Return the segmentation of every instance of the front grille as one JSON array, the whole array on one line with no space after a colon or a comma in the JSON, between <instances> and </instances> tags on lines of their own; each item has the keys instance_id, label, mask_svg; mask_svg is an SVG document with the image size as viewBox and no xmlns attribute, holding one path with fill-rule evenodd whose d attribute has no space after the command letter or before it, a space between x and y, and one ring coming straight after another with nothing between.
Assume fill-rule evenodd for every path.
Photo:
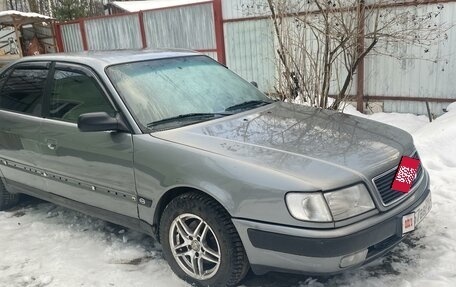
<instances>
[{"instance_id":1,"label":"front grille","mask_svg":"<svg viewBox=\"0 0 456 287\"><path fill-rule=\"evenodd\" d=\"M388 205L396 201L402 197L406 195L406 193L401 192L391 189L392 184L397 170L397 167L374 179L373 181L379 193L382 200L383 204ZM424 173L420 163L418 170L416 178L412 184L412 190ZM417 152L415 152L411 157L419 159Z\"/></svg>"},{"instance_id":2,"label":"front grille","mask_svg":"<svg viewBox=\"0 0 456 287\"><path fill-rule=\"evenodd\" d=\"M390 249L402 241L402 238L396 235L394 235L386 239L381 242L371 246L368 248L368 252L366 258L366 260L370 260L376 257L380 254Z\"/></svg>"}]
</instances>

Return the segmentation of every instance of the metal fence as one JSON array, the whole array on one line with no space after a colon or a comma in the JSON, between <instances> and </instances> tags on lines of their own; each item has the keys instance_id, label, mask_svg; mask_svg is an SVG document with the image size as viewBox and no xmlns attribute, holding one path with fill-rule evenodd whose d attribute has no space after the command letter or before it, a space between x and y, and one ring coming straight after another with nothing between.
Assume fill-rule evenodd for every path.
<instances>
[{"instance_id":1,"label":"metal fence","mask_svg":"<svg viewBox=\"0 0 456 287\"><path fill-rule=\"evenodd\" d=\"M393 48L397 57L393 57L382 54L373 54L366 57L363 66L364 73L358 76L349 92L354 101L361 99L362 103L366 104L379 103L385 112L406 112L420 114L427 114L425 102L429 102L432 114L440 115L448 104L456 100L456 91L450 84L456 75L456 63L450 60L456 55L456 29L451 29L447 32L448 40L441 42L426 50L402 43L396 43ZM274 92L274 88L278 83L278 67L271 63L278 63L276 42L269 9L266 1L252 0L223 0L223 14L227 60L227 65L248 80L256 80L260 83L260 87L266 91ZM420 14L425 14L438 5L443 5L441 10L440 21L451 26L456 25L456 0L423 0L419 1L411 0L400 1L392 0L381 3L387 8L396 11L410 9ZM289 0L288 4L290 8L290 21L294 18L294 14L302 11L293 11L294 7L299 7L312 11L316 10L313 3L296 0ZM331 93L336 95L341 84L343 69L339 69L332 80ZM369 0L364 3L369 5L377 2ZM306 49L312 49L312 45L307 45ZM413 54L412 58L406 57Z\"/></svg>"},{"instance_id":2,"label":"metal fence","mask_svg":"<svg viewBox=\"0 0 456 287\"><path fill-rule=\"evenodd\" d=\"M206 2L119 15L115 15L81 20L57 25L57 39L62 51L100 50L134 48L185 48L200 51L223 63L249 81L256 81L264 92L275 92L279 72L277 66L277 47L266 1L252 0L211 0ZM405 44L397 44L393 47L399 55L406 53L416 55L413 59L387 56L378 54L368 56L363 65L364 74L360 75L349 93L363 103L380 102L384 112L407 112L419 114L426 114L425 101L429 102L432 113L439 115L449 103L456 100L456 91L451 84L456 75L456 63L451 60L456 50L456 29L452 29L447 32L448 40L437 45L427 52ZM391 0L389 4L395 9L412 9L423 12L438 5L444 5L440 16L442 22L456 24L456 0L407 0L403 1ZM337 93L338 79L334 78L332 93ZM299 0L290 0L290 3L304 3ZM373 1L365 1L367 6Z\"/></svg>"},{"instance_id":3,"label":"metal fence","mask_svg":"<svg viewBox=\"0 0 456 287\"><path fill-rule=\"evenodd\" d=\"M184 5L130 13L82 19L75 21L56 24L57 40L61 51L68 52L91 50L103 50L149 48L177 48L190 49L202 52L215 59L224 62L223 29L217 29L217 24L221 27L221 0L216 0Z\"/></svg>"},{"instance_id":4,"label":"metal fence","mask_svg":"<svg viewBox=\"0 0 456 287\"><path fill-rule=\"evenodd\" d=\"M142 44L139 18L138 14L131 14L122 16L91 19L85 21L85 27L88 49L89 50L101 50L124 49L134 49L141 48Z\"/></svg>"},{"instance_id":5,"label":"metal fence","mask_svg":"<svg viewBox=\"0 0 456 287\"><path fill-rule=\"evenodd\" d=\"M80 27L80 23L66 23L68 24L62 25L57 29L57 34L62 36L57 38L60 43L60 50L67 52L75 52L83 50L82 35Z\"/></svg>"}]
</instances>

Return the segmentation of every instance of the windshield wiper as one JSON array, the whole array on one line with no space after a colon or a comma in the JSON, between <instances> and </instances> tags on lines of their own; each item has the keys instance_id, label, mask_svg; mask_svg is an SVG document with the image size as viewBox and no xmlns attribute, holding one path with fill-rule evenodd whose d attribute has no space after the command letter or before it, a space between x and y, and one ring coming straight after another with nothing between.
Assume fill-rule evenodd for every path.
<instances>
[{"instance_id":1,"label":"windshield wiper","mask_svg":"<svg viewBox=\"0 0 456 287\"><path fill-rule=\"evenodd\" d=\"M225 111L230 111L248 109L266 105L272 103L272 101L258 100L251 100L242 103L231 106L225 109Z\"/></svg>"},{"instance_id":2,"label":"windshield wiper","mask_svg":"<svg viewBox=\"0 0 456 287\"><path fill-rule=\"evenodd\" d=\"M147 126L149 128L153 128L159 125L178 122L179 123L186 121L184 122L197 122L206 120L225 116L232 115L232 113L191 113L187 114L184 114L173 117L167 118L149 123Z\"/></svg>"}]
</instances>

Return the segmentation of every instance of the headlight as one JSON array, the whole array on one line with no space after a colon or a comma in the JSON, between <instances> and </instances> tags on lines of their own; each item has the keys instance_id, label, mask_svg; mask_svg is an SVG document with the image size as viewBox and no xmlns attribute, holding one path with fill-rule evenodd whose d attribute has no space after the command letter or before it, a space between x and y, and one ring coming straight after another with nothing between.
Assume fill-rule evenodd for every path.
<instances>
[{"instance_id":1,"label":"headlight","mask_svg":"<svg viewBox=\"0 0 456 287\"><path fill-rule=\"evenodd\" d=\"M299 220L319 222L328 222L333 221L322 193L288 193L286 196L286 203L291 214L295 218Z\"/></svg>"},{"instance_id":2,"label":"headlight","mask_svg":"<svg viewBox=\"0 0 456 287\"><path fill-rule=\"evenodd\" d=\"M367 189L363 184L357 185L335 191L331 192L324 193L324 197L325 197L333 217L335 221L349 218L366 212L375 208L375 206Z\"/></svg>"}]
</instances>

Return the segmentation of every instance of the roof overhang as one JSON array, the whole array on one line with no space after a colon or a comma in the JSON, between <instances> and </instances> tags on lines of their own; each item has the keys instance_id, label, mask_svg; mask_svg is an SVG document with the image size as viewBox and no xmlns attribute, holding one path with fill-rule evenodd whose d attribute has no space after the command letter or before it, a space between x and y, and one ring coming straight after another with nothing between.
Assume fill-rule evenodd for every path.
<instances>
[{"instance_id":1,"label":"roof overhang","mask_svg":"<svg viewBox=\"0 0 456 287\"><path fill-rule=\"evenodd\" d=\"M117 8L126 12L135 12L151 10L159 9L168 8L179 6L194 4L211 1L209 0L148 0L144 1L114 1L109 3L110 6Z\"/></svg>"},{"instance_id":2,"label":"roof overhang","mask_svg":"<svg viewBox=\"0 0 456 287\"><path fill-rule=\"evenodd\" d=\"M13 26L17 27L18 26L36 23L47 22L54 20L53 18L43 15L36 13L31 12L27 13L13 10L6 11L0 11L0 25L5 26Z\"/></svg>"}]
</instances>

